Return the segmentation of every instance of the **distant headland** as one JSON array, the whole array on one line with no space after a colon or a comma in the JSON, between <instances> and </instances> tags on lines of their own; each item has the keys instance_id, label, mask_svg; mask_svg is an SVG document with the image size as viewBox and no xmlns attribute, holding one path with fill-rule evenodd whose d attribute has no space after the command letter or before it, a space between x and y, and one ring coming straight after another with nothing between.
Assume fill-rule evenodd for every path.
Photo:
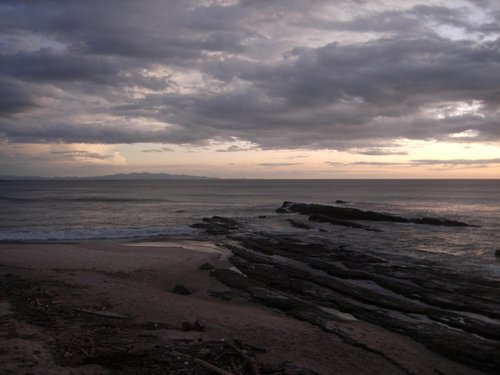
<instances>
[{"instance_id":1,"label":"distant headland","mask_svg":"<svg viewBox=\"0 0 500 375\"><path fill-rule=\"evenodd\" d=\"M79 177L73 176L55 176L51 177L35 176L0 176L0 181L19 180L196 180L217 179L216 177L196 176L181 174L153 173L141 172L139 173L124 173L108 175Z\"/></svg>"}]
</instances>

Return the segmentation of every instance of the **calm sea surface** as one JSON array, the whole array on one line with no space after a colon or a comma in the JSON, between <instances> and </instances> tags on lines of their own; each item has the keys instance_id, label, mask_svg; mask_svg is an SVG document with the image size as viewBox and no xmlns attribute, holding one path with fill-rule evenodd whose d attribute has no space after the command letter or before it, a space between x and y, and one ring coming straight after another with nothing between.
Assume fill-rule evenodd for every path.
<instances>
[{"instance_id":1,"label":"calm sea surface","mask_svg":"<svg viewBox=\"0 0 500 375\"><path fill-rule=\"evenodd\" d=\"M145 238L163 236L201 236L200 231L190 228L191 224L203 217L217 215L233 217L243 222L247 231L267 229L279 233L303 233L304 237L326 236L347 246L362 248L372 252L392 253L396 255L470 266L495 275L500 275L500 263L492 254L500 245L500 180L201 180L179 181L28 181L0 182L0 241L31 241L116 239ZM458 220L482 226L478 228L450 228L408 224L369 224L383 231L377 234L356 229L336 227L325 224L315 224L316 229L322 228L327 231L293 229L286 220L290 216L273 213L284 200L333 204L339 199L349 202L347 206L397 214L407 217L432 216ZM296 219L307 220L304 216Z\"/></svg>"}]
</instances>

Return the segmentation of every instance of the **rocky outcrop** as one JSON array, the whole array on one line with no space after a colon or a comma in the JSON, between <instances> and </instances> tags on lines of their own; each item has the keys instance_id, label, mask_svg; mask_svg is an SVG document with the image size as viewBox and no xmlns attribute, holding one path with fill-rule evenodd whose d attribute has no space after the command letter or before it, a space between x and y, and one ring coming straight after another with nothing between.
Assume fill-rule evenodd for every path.
<instances>
[{"instance_id":1,"label":"rocky outcrop","mask_svg":"<svg viewBox=\"0 0 500 375\"><path fill-rule=\"evenodd\" d=\"M227 285L234 288L243 290L247 290L252 287L262 287L263 285L262 283L247 277L235 271L228 269L215 269L212 273L218 280Z\"/></svg>"},{"instance_id":2,"label":"rocky outcrop","mask_svg":"<svg viewBox=\"0 0 500 375\"><path fill-rule=\"evenodd\" d=\"M353 208L340 207L309 203L298 203L285 201L279 209L282 212L295 212L307 215L321 215L330 217L339 220L356 220L379 221L402 222L409 222L409 220L398 216L370 211L365 211Z\"/></svg>"},{"instance_id":3,"label":"rocky outcrop","mask_svg":"<svg viewBox=\"0 0 500 375\"><path fill-rule=\"evenodd\" d=\"M215 270L214 275L228 286L242 290L251 299L283 311L289 315L316 325L326 331L340 334L329 322L339 320L339 316L323 308L334 309L351 315L356 318L408 336L441 354L483 370L494 373L500 371L500 304L498 297L499 281L472 274L464 274L448 268L438 267L431 264L403 263L397 260L339 246L310 242L291 237L260 233L249 236L231 237L238 244L228 245L234 254L230 261L244 274L229 270Z\"/></svg>"},{"instance_id":4,"label":"rocky outcrop","mask_svg":"<svg viewBox=\"0 0 500 375\"><path fill-rule=\"evenodd\" d=\"M320 214L314 214L309 216L309 220L312 221L324 223L329 223L333 225L348 227L367 230L372 231L379 231L379 230L371 228L367 226L356 223L351 221L335 219L333 217Z\"/></svg>"},{"instance_id":5,"label":"rocky outcrop","mask_svg":"<svg viewBox=\"0 0 500 375\"><path fill-rule=\"evenodd\" d=\"M197 228L204 229L206 234L215 235L227 235L231 233L231 232L240 228L240 224L236 220L219 216L214 216L210 218L203 218L201 223L196 223L191 225L192 228Z\"/></svg>"},{"instance_id":6,"label":"rocky outcrop","mask_svg":"<svg viewBox=\"0 0 500 375\"><path fill-rule=\"evenodd\" d=\"M312 229L312 226L309 225L301 221L296 220L292 219L288 219L288 222L293 226L297 228L304 229Z\"/></svg>"},{"instance_id":7,"label":"rocky outcrop","mask_svg":"<svg viewBox=\"0 0 500 375\"><path fill-rule=\"evenodd\" d=\"M334 225L339 225L355 227L362 229L368 229L363 226L359 227L352 225L351 221L373 221L386 222L409 223L431 225L442 226L465 227L474 227L474 225L452 220L427 217L410 219L395 215L372 211L367 211L353 208L325 205L310 203L300 203L285 201L280 208L275 211L278 213L298 213L304 215L310 215L309 220L316 221L328 222Z\"/></svg>"},{"instance_id":8,"label":"rocky outcrop","mask_svg":"<svg viewBox=\"0 0 500 375\"><path fill-rule=\"evenodd\" d=\"M176 284L172 290L172 294L173 293L181 295L189 295L193 293L187 288L183 285L179 284Z\"/></svg>"}]
</instances>

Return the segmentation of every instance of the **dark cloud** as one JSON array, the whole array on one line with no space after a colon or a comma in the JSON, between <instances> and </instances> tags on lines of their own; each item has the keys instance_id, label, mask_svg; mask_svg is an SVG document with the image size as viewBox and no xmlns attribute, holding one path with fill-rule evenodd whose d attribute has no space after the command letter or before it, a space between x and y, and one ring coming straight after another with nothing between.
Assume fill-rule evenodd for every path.
<instances>
[{"instance_id":1,"label":"dark cloud","mask_svg":"<svg viewBox=\"0 0 500 375\"><path fill-rule=\"evenodd\" d=\"M385 147L399 139L442 140L457 142L499 142L500 136L500 8L495 1L469 2L459 8L444 1L419 2L373 1L368 8L365 1L337 1L316 0L308 2L296 0L222 2L188 1L47 1L3 1L0 5L0 134L11 142L57 142L124 143L149 142L187 145L238 140L250 142L258 149L337 149L365 155L404 155L402 151ZM253 148L230 146L219 152L233 152ZM469 130L474 137L452 137Z\"/></svg>"},{"instance_id":2,"label":"dark cloud","mask_svg":"<svg viewBox=\"0 0 500 375\"><path fill-rule=\"evenodd\" d=\"M110 60L105 58L96 57L88 58L84 56L70 55L63 53L58 53L48 48L44 48L33 52L12 54L0 53L0 74L14 78L27 81L43 81L47 82L91 80L97 83L111 84L119 71L119 67Z\"/></svg>"},{"instance_id":3,"label":"dark cloud","mask_svg":"<svg viewBox=\"0 0 500 375\"><path fill-rule=\"evenodd\" d=\"M219 149L215 151L218 152L234 152L249 151L256 150L259 148L255 147L243 147L235 145L232 145L224 149Z\"/></svg>"},{"instance_id":4,"label":"dark cloud","mask_svg":"<svg viewBox=\"0 0 500 375\"><path fill-rule=\"evenodd\" d=\"M442 169L465 168L484 168L493 165L500 165L500 158L493 158L489 159L423 159L411 160L407 162L395 162L373 161L362 161L347 163L328 161L325 164L338 167L339 166L445 166L448 168L439 168L434 170Z\"/></svg>"},{"instance_id":5,"label":"dark cloud","mask_svg":"<svg viewBox=\"0 0 500 375\"><path fill-rule=\"evenodd\" d=\"M140 151L143 153L159 153L175 151L171 148L168 147L164 147L160 149L146 149Z\"/></svg>"},{"instance_id":6,"label":"dark cloud","mask_svg":"<svg viewBox=\"0 0 500 375\"><path fill-rule=\"evenodd\" d=\"M409 154L405 151L396 150L384 148L366 148L362 149L354 149L348 150L350 153L357 154L376 156L395 155L405 155Z\"/></svg>"},{"instance_id":7,"label":"dark cloud","mask_svg":"<svg viewBox=\"0 0 500 375\"><path fill-rule=\"evenodd\" d=\"M491 159L453 159L445 160L433 159L429 159L411 160L411 163L430 165L476 165L500 164L500 158L493 158Z\"/></svg>"},{"instance_id":8,"label":"dark cloud","mask_svg":"<svg viewBox=\"0 0 500 375\"><path fill-rule=\"evenodd\" d=\"M370 161L362 161L358 162L349 163L346 165L363 166L385 166L404 165L408 165L411 163L400 162L402 163L394 162L388 162Z\"/></svg>"},{"instance_id":9,"label":"dark cloud","mask_svg":"<svg viewBox=\"0 0 500 375\"><path fill-rule=\"evenodd\" d=\"M2 117L5 117L28 110L37 107L36 100L28 91L24 89L23 85L16 81L5 77L0 77L0 122Z\"/></svg>"},{"instance_id":10,"label":"dark cloud","mask_svg":"<svg viewBox=\"0 0 500 375\"><path fill-rule=\"evenodd\" d=\"M51 154L58 155L66 156L72 158L76 158L93 159L102 160L109 159L113 158L113 155L91 152L83 150L66 150L62 151L51 151Z\"/></svg>"}]
</instances>

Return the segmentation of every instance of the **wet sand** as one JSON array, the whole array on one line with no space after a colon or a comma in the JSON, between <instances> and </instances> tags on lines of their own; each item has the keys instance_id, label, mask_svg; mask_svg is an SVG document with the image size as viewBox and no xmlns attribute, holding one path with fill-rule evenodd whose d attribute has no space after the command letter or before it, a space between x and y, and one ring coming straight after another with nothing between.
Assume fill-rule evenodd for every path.
<instances>
[{"instance_id":1,"label":"wet sand","mask_svg":"<svg viewBox=\"0 0 500 375\"><path fill-rule=\"evenodd\" d=\"M232 342L236 339L249 347L264 349L254 351L258 365L288 362L324 374L474 374L481 373L436 354L413 340L365 322L340 319L332 323L350 339L325 332L309 323L297 320L276 309L270 308L248 300L210 276L210 272L198 269L201 264L208 262L219 268L228 268L232 266L227 260L228 250L220 250L211 242L179 241L163 243L148 243L10 244L0 244L0 277L3 289L0 295L0 374L109 374L120 370L105 366L107 362L77 361L65 361L63 356L70 357L75 354L68 349L69 343L91 324L95 326L108 315L127 318L129 335L122 340L132 340L131 346L146 348L171 343L175 340L195 340ZM52 323L38 321L26 306L34 306L35 311L72 311L75 315L50 315ZM14 284L21 294L28 290L39 296L26 305L26 297L9 293ZM193 322L197 320L205 326L204 331L180 329L184 322ZM193 294L181 295L171 292L177 283L187 287ZM229 300L213 297L214 292L219 296L234 292ZM152 330L145 330L148 322L161 322ZM103 313L93 315L84 311Z\"/></svg>"}]
</instances>

